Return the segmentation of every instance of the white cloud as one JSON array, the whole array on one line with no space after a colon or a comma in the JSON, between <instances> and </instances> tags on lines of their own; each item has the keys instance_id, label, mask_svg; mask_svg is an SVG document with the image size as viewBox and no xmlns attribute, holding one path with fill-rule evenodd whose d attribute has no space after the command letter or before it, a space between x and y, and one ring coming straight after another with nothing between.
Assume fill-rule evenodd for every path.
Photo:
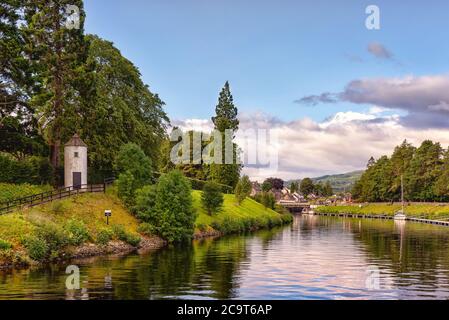
<instances>
[{"instance_id":1,"label":"white cloud","mask_svg":"<svg viewBox=\"0 0 449 320\"><path fill-rule=\"evenodd\" d=\"M270 128L270 133L278 135L278 142L276 150L268 150L268 152L277 152L279 156L279 167L275 173L265 169L245 167L243 171L253 179L261 180L269 176L277 176L284 179L290 179L327 174L340 173L363 169L371 156L377 158L383 155L391 155L393 149L405 139L417 146L424 140L429 139L441 142L446 148L449 144L449 128L441 129L434 128L426 129L415 129L403 126L398 115L376 117L369 113L350 112L338 112L334 117L321 123L305 118L289 122L282 121L270 115L262 113L244 114L240 116L240 129L249 129ZM198 123L197 120L192 119L178 122L187 124ZM205 124L207 120L198 122Z\"/></svg>"}]
</instances>

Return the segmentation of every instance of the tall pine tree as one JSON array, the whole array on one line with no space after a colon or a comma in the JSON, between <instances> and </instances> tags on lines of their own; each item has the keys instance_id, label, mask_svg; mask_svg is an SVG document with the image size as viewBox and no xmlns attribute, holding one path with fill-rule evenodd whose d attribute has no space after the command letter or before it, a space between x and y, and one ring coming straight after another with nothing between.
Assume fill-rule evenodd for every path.
<instances>
[{"instance_id":1,"label":"tall pine tree","mask_svg":"<svg viewBox=\"0 0 449 320\"><path fill-rule=\"evenodd\" d=\"M238 163L239 161L239 154L238 146L231 141L232 148L233 162L232 164L226 164L225 161L226 146L231 143L226 143L226 139L233 139L239 126L239 121L237 117L238 111L234 104L228 81L227 80L219 95L219 99L216 108L216 116L211 118L214 124L214 129L220 132L222 137L222 164L211 164L210 169L210 175L213 181L223 184L231 186L234 188L238 182L242 165ZM225 135L226 130L232 134Z\"/></svg>"}]
</instances>

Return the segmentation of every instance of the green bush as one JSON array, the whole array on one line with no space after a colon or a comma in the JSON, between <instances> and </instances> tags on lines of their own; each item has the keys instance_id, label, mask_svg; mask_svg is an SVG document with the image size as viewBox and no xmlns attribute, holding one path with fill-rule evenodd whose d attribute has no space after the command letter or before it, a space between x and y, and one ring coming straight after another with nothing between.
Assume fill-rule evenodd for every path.
<instances>
[{"instance_id":1,"label":"green bush","mask_svg":"<svg viewBox=\"0 0 449 320\"><path fill-rule=\"evenodd\" d=\"M275 203L276 205L274 194L271 192L263 192L261 197L261 201L262 205L264 205L265 208L274 209L275 209Z\"/></svg>"},{"instance_id":2,"label":"green bush","mask_svg":"<svg viewBox=\"0 0 449 320\"><path fill-rule=\"evenodd\" d=\"M203 223L198 223L197 225L196 223L196 228L197 228L201 231L203 232L207 230L207 225Z\"/></svg>"},{"instance_id":3,"label":"green bush","mask_svg":"<svg viewBox=\"0 0 449 320\"><path fill-rule=\"evenodd\" d=\"M98 233L96 238L96 242L101 245L107 245L112 239L114 235L114 233L112 230L108 229L101 229Z\"/></svg>"},{"instance_id":4,"label":"green bush","mask_svg":"<svg viewBox=\"0 0 449 320\"><path fill-rule=\"evenodd\" d=\"M29 237L24 240L24 245L31 259L38 261L42 261L42 260L46 259L49 249L49 248L45 240L38 237L32 236L34 237Z\"/></svg>"},{"instance_id":5,"label":"green bush","mask_svg":"<svg viewBox=\"0 0 449 320\"><path fill-rule=\"evenodd\" d=\"M135 194L136 188L137 188L135 179L133 175L129 172L119 174L117 181L117 193L118 195L123 201L126 205L132 208L135 204Z\"/></svg>"},{"instance_id":6,"label":"green bush","mask_svg":"<svg viewBox=\"0 0 449 320\"><path fill-rule=\"evenodd\" d=\"M136 247L140 244L141 240L141 237L139 235L132 233L127 233L126 238L124 241L133 246Z\"/></svg>"},{"instance_id":7,"label":"green bush","mask_svg":"<svg viewBox=\"0 0 449 320\"><path fill-rule=\"evenodd\" d=\"M150 236L156 234L156 232L155 227L148 223L143 222L145 223L141 223L138 227L138 232L144 235Z\"/></svg>"},{"instance_id":8,"label":"green bush","mask_svg":"<svg viewBox=\"0 0 449 320\"><path fill-rule=\"evenodd\" d=\"M156 202L155 207L150 219L147 221L153 225L158 235L170 242L176 242L191 239L194 231L194 223L196 216L193 206L193 202L190 183L188 181L179 170L174 170L166 174L161 176L157 185Z\"/></svg>"},{"instance_id":9,"label":"green bush","mask_svg":"<svg viewBox=\"0 0 449 320\"><path fill-rule=\"evenodd\" d=\"M204 185L203 190L201 197L201 202L203 207L209 215L211 215L220 211L223 205L224 199L220 186L213 182L209 181Z\"/></svg>"},{"instance_id":10,"label":"green bush","mask_svg":"<svg viewBox=\"0 0 449 320\"><path fill-rule=\"evenodd\" d=\"M26 183L39 185L40 184L53 184L53 170L47 158L41 157L30 157L20 161L8 156L0 154L0 171L0 182L6 183L21 184Z\"/></svg>"},{"instance_id":11,"label":"green bush","mask_svg":"<svg viewBox=\"0 0 449 320\"><path fill-rule=\"evenodd\" d=\"M113 225L113 233L115 237L119 240L123 241L133 246L138 246L141 240L140 236L136 235L137 234L128 233L125 229L123 225Z\"/></svg>"},{"instance_id":12,"label":"green bush","mask_svg":"<svg viewBox=\"0 0 449 320\"><path fill-rule=\"evenodd\" d=\"M89 231L83 222L78 220L72 219L65 224L64 228L68 236L69 243L73 245L80 245L84 243L90 239Z\"/></svg>"},{"instance_id":13,"label":"green bush","mask_svg":"<svg viewBox=\"0 0 449 320\"><path fill-rule=\"evenodd\" d=\"M154 216L154 211L156 204L156 198L157 194L156 190L156 186L152 185L148 185L136 191L135 201L135 205L132 210L136 214L137 218L141 219L143 221L150 221L154 219L153 214Z\"/></svg>"},{"instance_id":14,"label":"green bush","mask_svg":"<svg viewBox=\"0 0 449 320\"><path fill-rule=\"evenodd\" d=\"M239 181L235 189L235 196L238 203L239 204L247 197L250 195L252 186L248 176L244 175Z\"/></svg>"},{"instance_id":15,"label":"green bush","mask_svg":"<svg viewBox=\"0 0 449 320\"><path fill-rule=\"evenodd\" d=\"M2 239L0 239L0 251L3 250L8 250L12 248L12 244L7 241L6 241Z\"/></svg>"}]
</instances>

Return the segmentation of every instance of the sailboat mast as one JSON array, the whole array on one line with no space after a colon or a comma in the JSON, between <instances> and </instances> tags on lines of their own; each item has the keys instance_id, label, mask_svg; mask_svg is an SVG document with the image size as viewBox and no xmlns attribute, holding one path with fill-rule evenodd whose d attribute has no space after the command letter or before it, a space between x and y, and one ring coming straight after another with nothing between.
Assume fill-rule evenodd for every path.
<instances>
[{"instance_id":1,"label":"sailboat mast","mask_svg":"<svg viewBox=\"0 0 449 320\"><path fill-rule=\"evenodd\" d=\"M401 195L402 209L402 213L404 213L404 194L403 179L403 175L401 175Z\"/></svg>"}]
</instances>

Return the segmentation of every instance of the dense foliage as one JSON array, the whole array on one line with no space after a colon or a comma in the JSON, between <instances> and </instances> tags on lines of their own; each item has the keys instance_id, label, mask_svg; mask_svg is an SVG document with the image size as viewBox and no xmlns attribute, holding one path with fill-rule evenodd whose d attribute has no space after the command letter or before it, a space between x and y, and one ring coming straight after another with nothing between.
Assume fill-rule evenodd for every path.
<instances>
[{"instance_id":1,"label":"dense foliage","mask_svg":"<svg viewBox=\"0 0 449 320\"><path fill-rule=\"evenodd\" d=\"M239 204L250 195L252 186L249 178L247 175L243 175L239 180L235 189L235 196L238 203Z\"/></svg>"},{"instance_id":2,"label":"dense foliage","mask_svg":"<svg viewBox=\"0 0 449 320\"><path fill-rule=\"evenodd\" d=\"M439 143L435 143L429 140L425 140L420 147L416 148L406 141L396 147L391 157L383 156L376 160L371 158L367 165L367 169L355 186L353 190L353 196L360 201L367 201L371 202L380 201L398 201L401 197L401 175L403 178L405 199L409 201L449 201L449 151L443 149Z\"/></svg>"},{"instance_id":3,"label":"dense foliage","mask_svg":"<svg viewBox=\"0 0 449 320\"><path fill-rule=\"evenodd\" d=\"M192 203L191 187L188 181L179 170L174 170L161 176L157 184L155 193L150 187L146 187L137 193L136 210L139 217L145 222L151 224L155 233L170 242L174 242L186 240L192 237L194 229L195 214Z\"/></svg>"},{"instance_id":4,"label":"dense foliage","mask_svg":"<svg viewBox=\"0 0 449 320\"><path fill-rule=\"evenodd\" d=\"M139 145L156 166L159 162L160 149L168 122L168 118L162 108L164 104L157 95L152 93L142 80L138 69L115 48L112 43L93 35L84 35L85 14L82 0L60 0L56 1L32 0L7 0L0 3L0 65L0 152L6 152L19 161L24 161L30 156L50 157L56 184L62 184L59 173L61 162L63 144L77 131L89 147L89 166L97 181L111 173L115 156L122 145L131 142ZM73 22L72 13L66 5L75 6L79 9L79 20ZM68 27L74 22L77 27Z\"/></svg>"},{"instance_id":5,"label":"dense foliage","mask_svg":"<svg viewBox=\"0 0 449 320\"><path fill-rule=\"evenodd\" d=\"M215 183L211 181L205 183L201 197L201 201L203 208L207 211L209 215L219 212L222 207L224 199L221 191L221 187Z\"/></svg>"}]
</instances>

